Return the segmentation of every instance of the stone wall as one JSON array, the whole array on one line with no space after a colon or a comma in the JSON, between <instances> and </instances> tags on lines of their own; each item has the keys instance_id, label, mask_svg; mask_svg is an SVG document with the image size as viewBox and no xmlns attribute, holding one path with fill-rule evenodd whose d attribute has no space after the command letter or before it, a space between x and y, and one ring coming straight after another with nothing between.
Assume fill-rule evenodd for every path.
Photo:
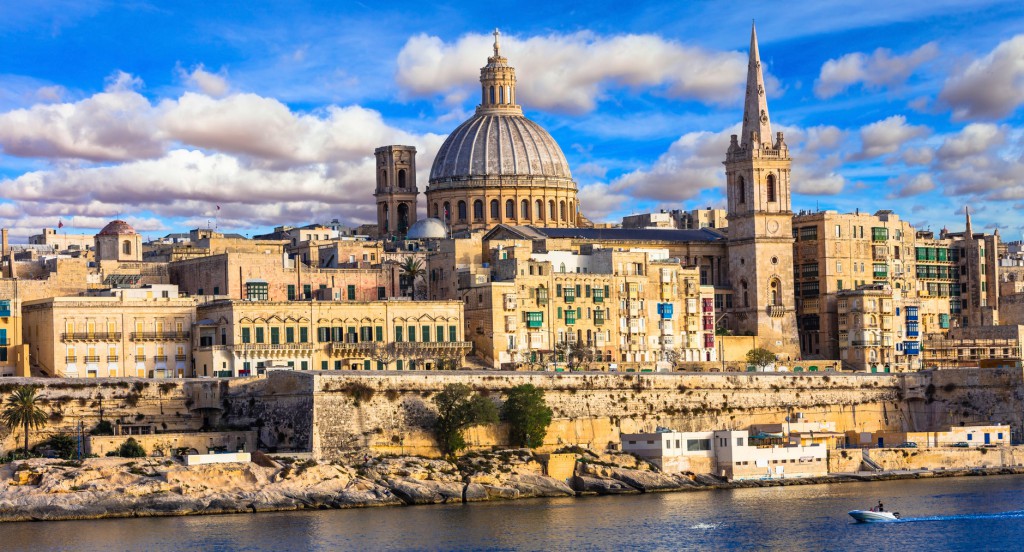
<instances>
[{"instance_id":1,"label":"stone wall","mask_svg":"<svg viewBox=\"0 0 1024 552\"><path fill-rule=\"evenodd\" d=\"M99 456L106 456L108 452L115 451L129 438L134 438L150 456L169 456L174 454L177 449L190 449L204 454L214 448L222 448L227 451L232 452L239 450L254 451L256 446L256 433L251 431L228 431L222 432L166 433L143 435L95 436L88 436L86 452Z\"/></svg>"},{"instance_id":2,"label":"stone wall","mask_svg":"<svg viewBox=\"0 0 1024 552\"><path fill-rule=\"evenodd\" d=\"M953 448L941 447L918 449L901 448L881 449L871 449L869 453L872 459L886 470L933 469L960 469L982 467L1024 466L1024 446L1012 446L985 449L973 448Z\"/></svg>"},{"instance_id":3,"label":"stone wall","mask_svg":"<svg viewBox=\"0 0 1024 552\"><path fill-rule=\"evenodd\" d=\"M546 391L546 400L555 413L544 449L550 450L567 445L580 445L602 450L619 441L619 434L654 430L658 425L684 431L745 427L757 423L778 423L788 415L803 414L805 421L835 422L837 432L908 428L930 430L966 422L990 421L1011 423L1018 438L1021 426L1020 370L989 369L928 372L911 374L780 374L774 373L706 374L645 373L639 374L547 374L514 372L432 373L288 374L311 379L314 391L313 450L317 456L330 457L349 450L371 449L409 454L437 455L429 429L435 417L432 397L448 383L464 383L497 400L505 389L529 382ZM501 431L476 433L467 442L481 448L504 444Z\"/></svg>"}]
</instances>

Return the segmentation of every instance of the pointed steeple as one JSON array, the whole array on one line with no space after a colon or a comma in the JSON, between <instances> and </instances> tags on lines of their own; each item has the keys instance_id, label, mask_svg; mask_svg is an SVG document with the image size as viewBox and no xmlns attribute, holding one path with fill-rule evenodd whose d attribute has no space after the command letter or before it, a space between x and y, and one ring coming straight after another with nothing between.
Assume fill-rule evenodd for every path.
<instances>
[{"instance_id":1,"label":"pointed steeple","mask_svg":"<svg viewBox=\"0 0 1024 552\"><path fill-rule=\"evenodd\" d=\"M746 148L752 145L756 148L760 144L764 144L768 148L772 147L772 136L758 46L756 28L752 22L746 90L745 95L744 114L740 144ZM757 144L753 144L752 133L757 133Z\"/></svg>"},{"instance_id":2,"label":"pointed steeple","mask_svg":"<svg viewBox=\"0 0 1024 552\"><path fill-rule=\"evenodd\" d=\"M971 219L969 211L969 207L965 206L965 211L966 225L964 238L971 239L973 238L973 233Z\"/></svg>"}]
</instances>

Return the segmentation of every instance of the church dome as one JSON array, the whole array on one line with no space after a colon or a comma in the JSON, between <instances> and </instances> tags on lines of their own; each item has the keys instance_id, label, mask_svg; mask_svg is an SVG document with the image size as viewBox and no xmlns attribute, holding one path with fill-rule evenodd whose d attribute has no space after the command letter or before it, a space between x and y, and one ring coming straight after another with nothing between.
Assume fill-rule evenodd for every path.
<instances>
[{"instance_id":1,"label":"church dome","mask_svg":"<svg viewBox=\"0 0 1024 552\"><path fill-rule=\"evenodd\" d=\"M133 235L137 233L133 227L128 223L122 220L114 220L109 223L100 231L98 235L103 236L126 235Z\"/></svg>"},{"instance_id":2,"label":"church dome","mask_svg":"<svg viewBox=\"0 0 1024 552\"><path fill-rule=\"evenodd\" d=\"M448 237L448 228L442 220L435 218L426 218L415 222L410 228L406 234L406 239L443 239Z\"/></svg>"},{"instance_id":3,"label":"church dome","mask_svg":"<svg viewBox=\"0 0 1024 552\"><path fill-rule=\"evenodd\" d=\"M448 182L484 177L550 177L567 180L572 179L568 164L561 149L548 132L522 114L499 112L479 112L454 130L439 149L431 169L430 182L432 186Z\"/></svg>"}]
</instances>

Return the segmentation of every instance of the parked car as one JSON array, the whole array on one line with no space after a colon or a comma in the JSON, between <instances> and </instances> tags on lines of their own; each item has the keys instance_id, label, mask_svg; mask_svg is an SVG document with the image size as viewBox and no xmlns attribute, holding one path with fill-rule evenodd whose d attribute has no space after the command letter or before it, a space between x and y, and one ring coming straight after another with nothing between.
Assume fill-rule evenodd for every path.
<instances>
[{"instance_id":1,"label":"parked car","mask_svg":"<svg viewBox=\"0 0 1024 552\"><path fill-rule=\"evenodd\" d=\"M897 444L897 448L918 448L918 447L917 443L913 442L905 442L898 445Z\"/></svg>"},{"instance_id":2,"label":"parked car","mask_svg":"<svg viewBox=\"0 0 1024 552\"><path fill-rule=\"evenodd\" d=\"M958 448L969 448L969 444L965 442L958 442L951 445L950 446Z\"/></svg>"}]
</instances>

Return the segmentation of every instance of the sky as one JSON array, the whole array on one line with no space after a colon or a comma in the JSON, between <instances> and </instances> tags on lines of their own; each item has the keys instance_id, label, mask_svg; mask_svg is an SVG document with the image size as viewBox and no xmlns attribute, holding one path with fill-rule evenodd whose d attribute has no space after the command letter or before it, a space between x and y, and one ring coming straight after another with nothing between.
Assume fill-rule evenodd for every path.
<instances>
[{"instance_id":1,"label":"sky","mask_svg":"<svg viewBox=\"0 0 1024 552\"><path fill-rule=\"evenodd\" d=\"M497 11L491 3L395 2L211 1L0 0L0 225L10 229L14 243L62 223L64 232L93 234L109 220L122 217L148 238L205 226L251 235L280 226L339 220L347 224L375 223L373 149L391 143L417 146L418 188L425 190L433 157L449 132L471 115L479 97L479 71L491 53L492 29L501 28L502 53L517 70L519 102L528 116L549 131L563 149L579 187L580 209L592 220L613 222L634 213L725 206L723 161L730 134L739 133L751 21L756 22L773 131L784 131L793 161L793 210L894 211L920 229L963 228L963 207L970 206L975 229L999 229L1004 240L1021 239L1024 223L1016 213L1024 207L1024 5L1018 1L839 2L835 1L751 2L519 2Z\"/></svg>"}]
</instances>

